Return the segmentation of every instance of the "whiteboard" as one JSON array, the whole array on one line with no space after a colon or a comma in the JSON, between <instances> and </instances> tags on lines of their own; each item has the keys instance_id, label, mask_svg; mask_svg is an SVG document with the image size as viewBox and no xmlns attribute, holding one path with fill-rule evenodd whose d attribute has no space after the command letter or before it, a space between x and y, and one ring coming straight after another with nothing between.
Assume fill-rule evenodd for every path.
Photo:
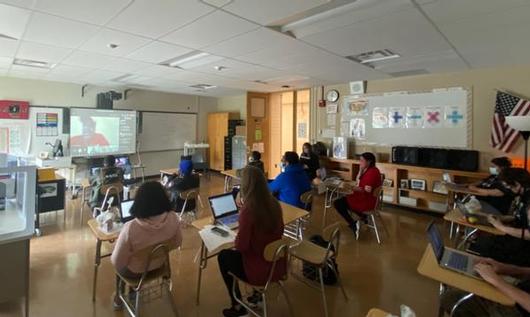
<instances>
[{"instance_id":1,"label":"whiteboard","mask_svg":"<svg viewBox=\"0 0 530 317\"><path fill-rule=\"evenodd\" d=\"M343 114L341 120L343 124L350 124L349 137L355 137L357 143L371 143L390 146L399 145L448 147L455 148L470 148L472 141L472 111L471 92L467 89L460 87L436 89L431 91L413 92L397 92L365 95L359 98L364 100L368 103L364 112L349 111L347 105L349 95L343 99ZM359 118L365 127L365 133L363 137L355 134L352 127L354 126L353 120L359 122ZM420 124L415 125L406 123L409 116L412 117L415 112L424 116ZM388 119L388 125L383 129L376 118L379 112L381 118L385 112ZM439 121L432 124L426 121L430 114L435 111L441 112L437 117ZM398 112L405 118L398 124L393 124L392 113ZM452 118L452 113L457 109L458 116Z\"/></svg>"},{"instance_id":2,"label":"whiteboard","mask_svg":"<svg viewBox=\"0 0 530 317\"><path fill-rule=\"evenodd\" d=\"M158 112L141 112L142 118L140 132L138 135L139 149L140 152L172 150L184 149L184 142L195 142L197 133L197 114L174 113Z\"/></svg>"}]
</instances>

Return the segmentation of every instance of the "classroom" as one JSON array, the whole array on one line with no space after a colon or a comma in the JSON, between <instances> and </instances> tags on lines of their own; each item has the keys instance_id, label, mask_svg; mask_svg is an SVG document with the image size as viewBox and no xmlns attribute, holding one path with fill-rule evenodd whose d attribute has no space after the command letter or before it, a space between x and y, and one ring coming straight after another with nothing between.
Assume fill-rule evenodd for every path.
<instances>
[{"instance_id":1,"label":"classroom","mask_svg":"<svg viewBox=\"0 0 530 317\"><path fill-rule=\"evenodd\" d=\"M530 130L530 1L513 0L0 0L0 267L0 317L92 316L213 316L378 317L483 316L530 317L530 181L528 150Z\"/></svg>"}]
</instances>

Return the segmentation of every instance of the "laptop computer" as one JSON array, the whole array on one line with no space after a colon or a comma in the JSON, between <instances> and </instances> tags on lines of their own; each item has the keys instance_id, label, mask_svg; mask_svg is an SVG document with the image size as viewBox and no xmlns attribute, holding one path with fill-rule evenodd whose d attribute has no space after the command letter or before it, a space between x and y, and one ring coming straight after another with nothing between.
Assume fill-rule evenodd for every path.
<instances>
[{"instance_id":1,"label":"laptop computer","mask_svg":"<svg viewBox=\"0 0 530 317\"><path fill-rule=\"evenodd\" d=\"M427 228L427 234L434 253L440 267L454 271L477 279L482 279L474 270L475 258L473 255L453 249L445 247L444 244L443 239L436 225L432 221Z\"/></svg>"},{"instance_id":2,"label":"laptop computer","mask_svg":"<svg viewBox=\"0 0 530 317\"><path fill-rule=\"evenodd\" d=\"M127 200L121 202L120 211L121 222L124 223L125 223L133 219L135 218L133 217L135 216L131 215L130 210L134 202L134 200Z\"/></svg>"},{"instance_id":3,"label":"laptop computer","mask_svg":"<svg viewBox=\"0 0 530 317\"><path fill-rule=\"evenodd\" d=\"M214 219L216 224L220 224L230 229L236 229L238 226L239 215L237 206L234 197L231 192L219 195L213 196L208 198Z\"/></svg>"}]
</instances>

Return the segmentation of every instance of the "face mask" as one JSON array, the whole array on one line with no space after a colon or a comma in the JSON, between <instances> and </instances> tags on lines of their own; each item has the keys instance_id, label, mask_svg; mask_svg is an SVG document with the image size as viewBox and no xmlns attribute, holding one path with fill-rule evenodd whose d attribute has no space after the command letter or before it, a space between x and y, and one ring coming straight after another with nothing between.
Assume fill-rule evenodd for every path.
<instances>
[{"instance_id":1,"label":"face mask","mask_svg":"<svg viewBox=\"0 0 530 317\"><path fill-rule=\"evenodd\" d=\"M489 171L491 175L498 175L498 171L496 167L489 167Z\"/></svg>"},{"instance_id":2,"label":"face mask","mask_svg":"<svg viewBox=\"0 0 530 317\"><path fill-rule=\"evenodd\" d=\"M254 162L254 159L251 157L249 157L248 160L250 162Z\"/></svg>"},{"instance_id":3,"label":"face mask","mask_svg":"<svg viewBox=\"0 0 530 317\"><path fill-rule=\"evenodd\" d=\"M281 172L285 172L286 164L283 162L280 163Z\"/></svg>"}]
</instances>

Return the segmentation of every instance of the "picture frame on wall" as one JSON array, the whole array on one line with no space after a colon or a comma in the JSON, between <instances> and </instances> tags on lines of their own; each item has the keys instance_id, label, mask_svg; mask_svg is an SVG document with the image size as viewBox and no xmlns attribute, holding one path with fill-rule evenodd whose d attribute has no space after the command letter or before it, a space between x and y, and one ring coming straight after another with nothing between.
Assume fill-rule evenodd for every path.
<instances>
[{"instance_id":1,"label":"picture frame on wall","mask_svg":"<svg viewBox=\"0 0 530 317\"><path fill-rule=\"evenodd\" d=\"M407 179L401 179L400 182L400 188L403 189L408 189L409 187L409 180Z\"/></svg>"},{"instance_id":2,"label":"picture frame on wall","mask_svg":"<svg viewBox=\"0 0 530 317\"><path fill-rule=\"evenodd\" d=\"M393 180L388 178L385 178L383 181L383 186L386 187L392 187L393 185Z\"/></svg>"},{"instance_id":3,"label":"picture frame on wall","mask_svg":"<svg viewBox=\"0 0 530 317\"><path fill-rule=\"evenodd\" d=\"M442 181L433 181L433 187L432 191L435 193L442 194L448 194L448 190L445 185Z\"/></svg>"},{"instance_id":4,"label":"picture frame on wall","mask_svg":"<svg viewBox=\"0 0 530 317\"><path fill-rule=\"evenodd\" d=\"M425 191L426 189L426 181L421 179L410 179L410 188L416 190L420 190Z\"/></svg>"}]
</instances>

